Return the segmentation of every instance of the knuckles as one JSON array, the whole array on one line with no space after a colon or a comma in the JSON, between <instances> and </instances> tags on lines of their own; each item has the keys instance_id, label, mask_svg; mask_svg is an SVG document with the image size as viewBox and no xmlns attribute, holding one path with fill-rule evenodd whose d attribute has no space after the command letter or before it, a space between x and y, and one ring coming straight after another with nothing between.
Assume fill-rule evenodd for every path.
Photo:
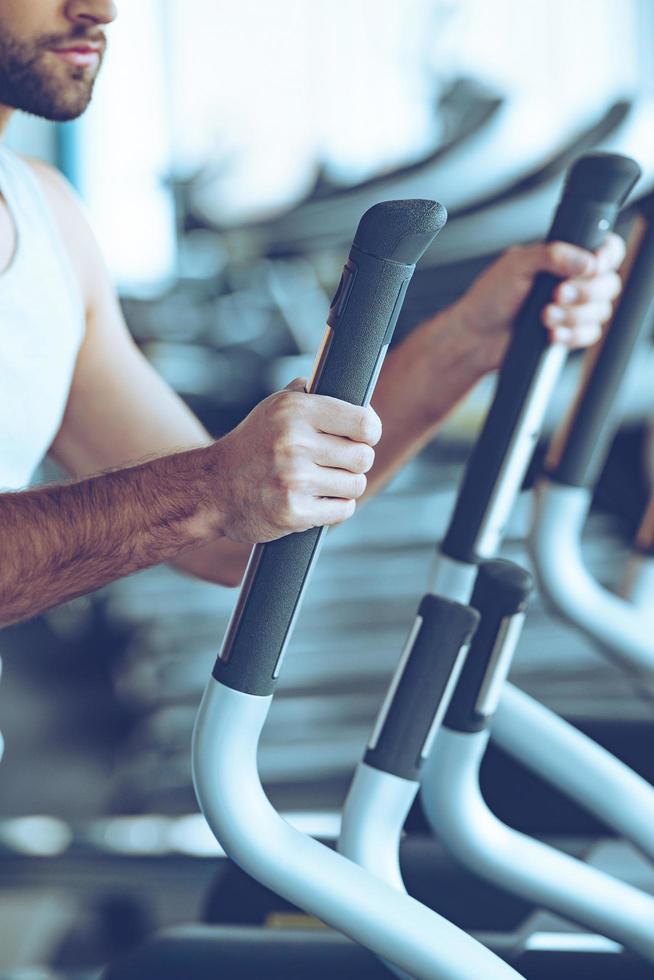
<instances>
[{"instance_id":1,"label":"knuckles","mask_svg":"<svg viewBox=\"0 0 654 980\"><path fill-rule=\"evenodd\" d=\"M564 243L558 242L549 243L544 246L545 258L548 264L555 268L566 272L570 269L571 263L570 249Z\"/></svg>"},{"instance_id":2,"label":"knuckles","mask_svg":"<svg viewBox=\"0 0 654 980\"><path fill-rule=\"evenodd\" d=\"M275 481L278 491L282 497L286 504L296 495L309 493L311 490L305 467L296 461L278 468L275 479Z\"/></svg>"},{"instance_id":3,"label":"knuckles","mask_svg":"<svg viewBox=\"0 0 654 980\"><path fill-rule=\"evenodd\" d=\"M356 470L362 473L367 473L373 466L375 458L375 451L370 445L362 445L358 451L355 463Z\"/></svg>"},{"instance_id":4,"label":"knuckles","mask_svg":"<svg viewBox=\"0 0 654 980\"><path fill-rule=\"evenodd\" d=\"M290 430L305 419L307 408L307 395L301 391L284 390L270 396L268 402L267 423L275 430L281 433Z\"/></svg>"},{"instance_id":5,"label":"knuckles","mask_svg":"<svg viewBox=\"0 0 654 980\"><path fill-rule=\"evenodd\" d=\"M342 511L343 513L342 520L345 520L349 518L355 513L356 507L356 500L346 500L342 506Z\"/></svg>"},{"instance_id":6,"label":"knuckles","mask_svg":"<svg viewBox=\"0 0 654 980\"><path fill-rule=\"evenodd\" d=\"M274 522L282 529L288 532L294 532L310 526L303 509L303 497L290 487L286 487L281 492L274 511Z\"/></svg>"},{"instance_id":7,"label":"knuckles","mask_svg":"<svg viewBox=\"0 0 654 980\"><path fill-rule=\"evenodd\" d=\"M376 445L381 437L382 431L381 421L374 411L368 409L360 416L359 425L359 436L362 442L370 447Z\"/></svg>"}]
</instances>

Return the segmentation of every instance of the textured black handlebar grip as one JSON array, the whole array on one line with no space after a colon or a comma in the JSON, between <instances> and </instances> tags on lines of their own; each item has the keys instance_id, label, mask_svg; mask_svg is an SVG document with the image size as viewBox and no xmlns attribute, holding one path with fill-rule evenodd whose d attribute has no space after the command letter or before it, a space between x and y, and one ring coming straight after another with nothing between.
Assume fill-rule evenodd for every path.
<instances>
[{"instance_id":1,"label":"textured black handlebar grip","mask_svg":"<svg viewBox=\"0 0 654 980\"><path fill-rule=\"evenodd\" d=\"M444 726L458 731L471 732L484 730L489 721L489 714L479 710L479 698L484 686L490 683L495 669L508 669L508 665L500 659L503 641L507 639L507 628L512 618L524 612L533 589L533 581L530 574L515 564L504 560L491 560L480 565L470 604L479 614L481 619L449 705L444 721Z\"/></svg>"},{"instance_id":2,"label":"textured black handlebar grip","mask_svg":"<svg viewBox=\"0 0 654 980\"><path fill-rule=\"evenodd\" d=\"M578 394L561 436L554 441L546 466L548 476L557 483L580 487L592 487L598 478L619 420L619 397L624 388L627 371L640 344L650 337L654 320L654 216L650 214L638 252L613 321L605 336L597 353L591 370Z\"/></svg>"},{"instance_id":3,"label":"textured black handlebar grip","mask_svg":"<svg viewBox=\"0 0 654 980\"><path fill-rule=\"evenodd\" d=\"M452 673L457 669L479 621L479 615L471 608L441 597L426 595L418 608L415 631L397 669L364 759L367 765L409 780L418 781L428 741L437 721L444 698L450 693Z\"/></svg>"},{"instance_id":4,"label":"textured black handlebar grip","mask_svg":"<svg viewBox=\"0 0 654 980\"><path fill-rule=\"evenodd\" d=\"M527 407L539 369L550 344L548 333L541 323L541 311L551 298L553 289L560 279L550 274L539 274L514 324L513 336L498 379L496 391L481 432L470 457L451 521L442 545L443 554L463 562L473 562L484 556L478 554L478 539L513 438ZM573 165L566 180L562 197L546 240L561 240L592 250L598 247L614 224L620 208L639 176L640 170L634 161L618 155L594 153L583 157Z\"/></svg>"},{"instance_id":5,"label":"textured black handlebar grip","mask_svg":"<svg viewBox=\"0 0 654 980\"><path fill-rule=\"evenodd\" d=\"M416 262L446 222L446 210L433 200L387 201L370 209L361 220L327 319L331 330L327 335L310 388L311 393L329 395L360 406L368 403L384 350L390 340ZM269 695L273 690L281 659L325 529L314 528L255 547L237 604L213 672L214 678L227 686L253 695Z\"/></svg>"}]
</instances>

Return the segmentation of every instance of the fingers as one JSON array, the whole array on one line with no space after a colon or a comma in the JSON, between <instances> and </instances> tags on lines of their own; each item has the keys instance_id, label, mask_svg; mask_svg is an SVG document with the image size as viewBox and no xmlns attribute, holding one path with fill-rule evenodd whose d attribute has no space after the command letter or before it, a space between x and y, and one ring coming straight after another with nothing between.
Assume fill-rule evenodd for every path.
<instances>
[{"instance_id":1,"label":"fingers","mask_svg":"<svg viewBox=\"0 0 654 980\"><path fill-rule=\"evenodd\" d=\"M622 285L620 277L614 270L588 279L569 279L558 285L553 294L554 302L562 305L583 304L602 300L611 301L619 295Z\"/></svg>"},{"instance_id":2,"label":"fingers","mask_svg":"<svg viewBox=\"0 0 654 980\"><path fill-rule=\"evenodd\" d=\"M551 304L544 308L541 320L550 331L552 340L573 349L591 346L600 339L602 332L602 326L612 316L612 306L609 300L583 304L578 306L563 307Z\"/></svg>"},{"instance_id":3,"label":"fingers","mask_svg":"<svg viewBox=\"0 0 654 980\"><path fill-rule=\"evenodd\" d=\"M353 473L365 473L369 471L374 463L375 453L371 446L364 443L358 443L351 440L321 433L317 441L313 454L313 459L316 464L325 467L332 467L347 470Z\"/></svg>"},{"instance_id":4,"label":"fingers","mask_svg":"<svg viewBox=\"0 0 654 980\"><path fill-rule=\"evenodd\" d=\"M566 278L554 290L551 303L544 308L541 321L551 331L552 339L571 348L586 347L595 343L601 335L601 326L611 318L613 311L613 302L621 291L622 283L616 270L624 259L626 243L612 232L594 255L595 266L592 272ZM548 246L549 254L554 264L558 264L559 275L570 258L569 245L557 242Z\"/></svg>"},{"instance_id":5,"label":"fingers","mask_svg":"<svg viewBox=\"0 0 654 980\"><path fill-rule=\"evenodd\" d=\"M600 248L596 250L597 264L597 272L601 274L608 271L613 271L618 269L624 260L626 252L626 243L620 236L614 233L609 233Z\"/></svg>"},{"instance_id":6,"label":"fingers","mask_svg":"<svg viewBox=\"0 0 654 980\"><path fill-rule=\"evenodd\" d=\"M542 318L545 325L551 328L568 327L576 327L588 324L600 324L606 322L612 314L612 306L609 300L603 300L579 305L565 306L550 304L544 308Z\"/></svg>"},{"instance_id":7,"label":"fingers","mask_svg":"<svg viewBox=\"0 0 654 980\"><path fill-rule=\"evenodd\" d=\"M598 341L602 334L602 329L600 324L583 324L574 328L568 327L558 327L550 331L552 341L558 343L562 344L570 349L574 349L590 347Z\"/></svg>"},{"instance_id":8,"label":"fingers","mask_svg":"<svg viewBox=\"0 0 654 980\"><path fill-rule=\"evenodd\" d=\"M314 485L312 489L314 496L357 500L365 493L367 482L365 474L353 474L345 470L316 467L316 474L315 481L311 481Z\"/></svg>"},{"instance_id":9,"label":"fingers","mask_svg":"<svg viewBox=\"0 0 654 980\"><path fill-rule=\"evenodd\" d=\"M564 279L575 279L601 275L617 270L624 259L626 248L623 238L613 233L609 233L602 244L595 253L566 242L557 241L517 247L506 252L507 261L515 265L517 271L527 276L532 276L538 272L545 271Z\"/></svg>"},{"instance_id":10,"label":"fingers","mask_svg":"<svg viewBox=\"0 0 654 980\"><path fill-rule=\"evenodd\" d=\"M317 498L309 509L308 516L311 522L309 526L332 526L343 522L348 519L354 514L356 507L356 502L353 500L346 500L327 498L322 499Z\"/></svg>"},{"instance_id":11,"label":"fingers","mask_svg":"<svg viewBox=\"0 0 654 980\"><path fill-rule=\"evenodd\" d=\"M318 430L328 434L344 437L373 446L378 442L381 436L381 421L372 407L359 407L328 396L312 395L309 409L311 421Z\"/></svg>"},{"instance_id":12,"label":"fingers","mask_svg":"<svg viewBox=\"0 0 654 980\"><path fill-rule=\"evenodd\" d=\"M592 253L569 243L557 241L513 248L506 253L508 261L520 266L520 273L531 278L538 272L547 272L564 279L593 275L597 268L598 258Z\"/></svg>"}]
</instances>

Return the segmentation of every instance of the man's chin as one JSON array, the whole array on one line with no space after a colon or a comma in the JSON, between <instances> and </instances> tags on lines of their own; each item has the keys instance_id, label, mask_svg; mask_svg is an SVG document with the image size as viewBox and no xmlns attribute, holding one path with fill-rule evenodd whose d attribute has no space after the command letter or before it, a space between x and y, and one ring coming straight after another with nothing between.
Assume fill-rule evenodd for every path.
<instances>
[{"instance_id":1,"label":"man's chin","mask_svg":"<svg viewBox=\"0 0 654 980\"><path fill-rule=\"evenodd\" d=\"M52 122L69 122L77 119L82 116L90 102L86 102L83 106L74 108L59 109L43 115L42 118Z\"/></svg>"},{"instance_id":2,"label":"man's chin","mask_svg":"<svg viewBox=\"0 0 654 980\"><path fill-rule=\"evenodd\" d=\"M68 122L79 118L86 110L91 100L92 93L87 91L77 99L58 99L54 98L48 102L41 100L37 100L31 103L27 103L22 106L17 106L23 111L40 118L53 122Z\"/></svg>"}]
</instances>

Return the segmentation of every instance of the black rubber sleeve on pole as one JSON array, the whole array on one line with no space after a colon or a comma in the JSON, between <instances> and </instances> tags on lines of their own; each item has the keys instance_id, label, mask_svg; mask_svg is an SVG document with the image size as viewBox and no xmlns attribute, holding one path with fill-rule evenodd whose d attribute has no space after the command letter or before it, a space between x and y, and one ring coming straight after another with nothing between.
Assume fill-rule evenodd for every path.
<instances>
[{"instance_id":1,"label":"black rubber sleeve on pole","mask_svg":"<svg viewBox=\"0 0 654 980\"><path fill-rule=\"evenodd\" d=\"M427 595L422 599L417 616L421 621L407 656L403 657L389 689L389 697L382 709L383 722L377 736L367 750L364 759L367 765L409 780L418 781L425 746L444 697L448 691L448 683L463 648L468 645L479 621L479 615L471 608L441 597Z\"/></svg>"},{"instance_id":2,"label":"black rubber sleeve on pole","mask_svg":"<svg viewBox=\"0 0 654 980\"><path fill-rule=\"evenodd\" d=\"M592 487L598 478L619 420L619 397L622 392L628 369L641 342L650 336L654 319L654 216L650 210L643 238L613 321L606 334L597 353L592 369L579 393L565 426L565 432L560 446L553 447L552 459L547 462L548 477L556 483L579 487Z\"/></svg>"},{"instance_id":3,"label":"black rubber sleeve on pole","mask_svg":"<svg viewBox=\"0 0 654 980\"><path fill-rule=\"evenodd\" d=\"M482 687L487 680L494 656L498 651L498 640L501 644L501 634L510 618L524 612L533 588L533 581L530 574L513 563L499 559L481 563L470 604L480 615L480 622L474 637L444 720L444 727L463 732L477 732L483 730L490 720L488 715L478 711L477 707Z\"/></svg>"},{"instance_id":4,"label":"black rubber sleeve on pole","mask_svg":"<svg viewBox=\"0 0 654 980\"><path fill-rule=\"evenodd\" d=\"M433 200L387 201L368 210L361 220L327 319L332 331L324 347L310 389L314 393L332 396L360 406L368 401L383 351L390 340L415 264L446 222L446 210ZM313 528L255 548L237 604L213 672L214 678L226 686L254 695L270 695L273 690L277 670L325 529Z\"/></svg>"},{"instance_id":5,"label":"black rubber sleeve on pole","mask_svg":"<svg viewBox=\"0 0 654 980\"><path fill-rule=\"evenodd\" d=\"M480 435L471 454L452 517L442 545L443 553L456 560L469 563L478 560L477 541L513 436L522 417L543 357L549 346L549 335L541 321L541 310L549 302L559 278L549 274L539 274L515 322L512 340L499 375L495 394ZM564 187L562 196L546 241L562 240L592 250L597 248L614 225L620 208L639 176L639 167L633 160L619 155L594 153L583 157L572 166Z\"/></svg>"}]
</instances>

